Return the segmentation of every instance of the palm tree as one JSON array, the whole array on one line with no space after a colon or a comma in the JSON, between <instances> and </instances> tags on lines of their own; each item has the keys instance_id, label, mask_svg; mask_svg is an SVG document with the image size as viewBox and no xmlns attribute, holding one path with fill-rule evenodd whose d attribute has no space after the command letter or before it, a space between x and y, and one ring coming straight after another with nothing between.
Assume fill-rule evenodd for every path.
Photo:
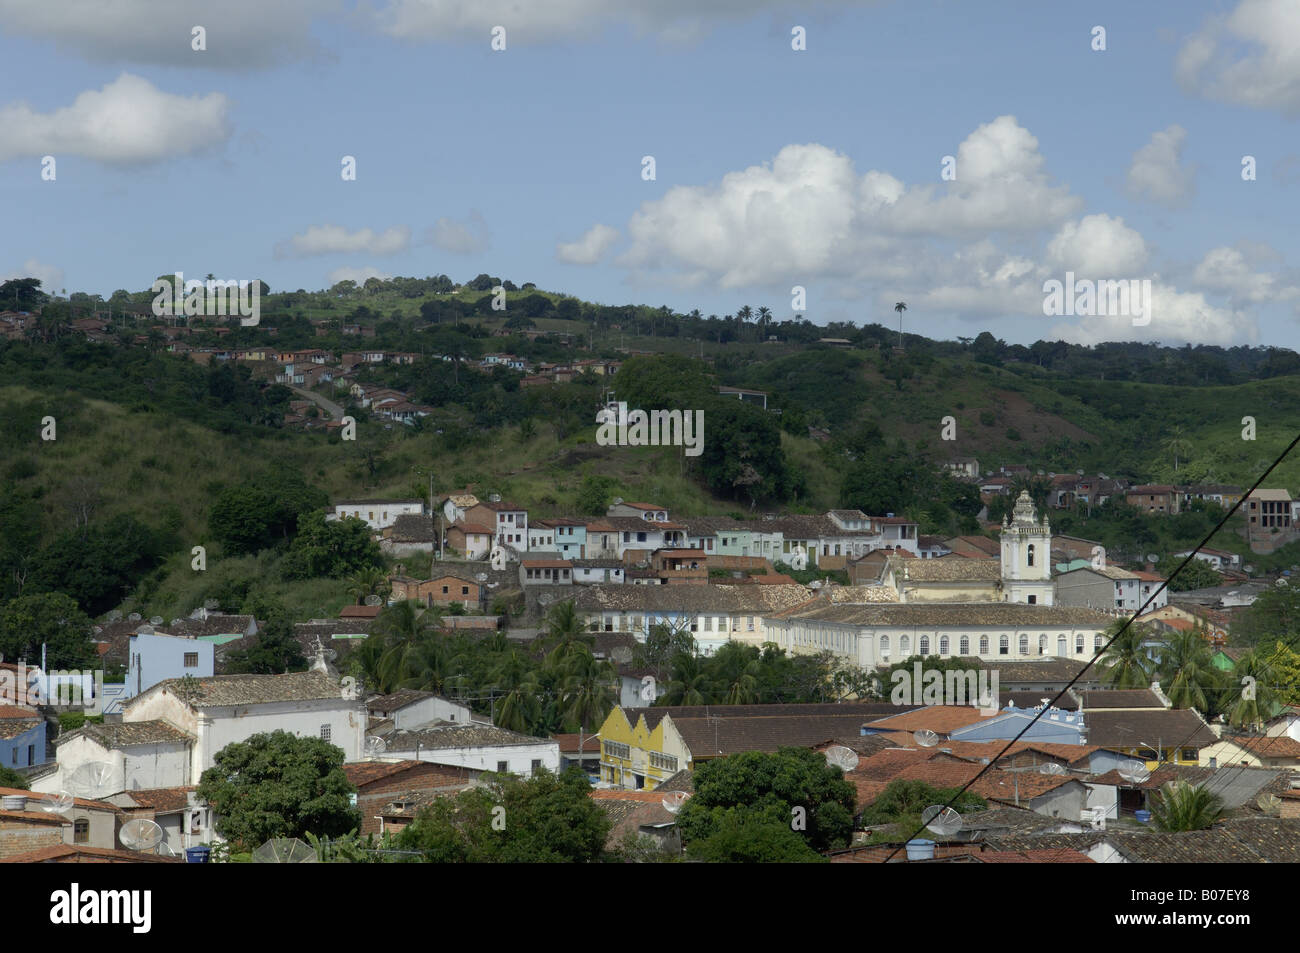
<instances>
[{"instance_id":1,"label":"palm tree","mask_svg":"<svg viewBox=\"0 0 1300 953\"><path fill-rule=\"evenodd\" d=\"M900 301L895 303L894 310L899 314L899 348L901 349L903 345L902 330L902 324L903 312L907 311L907 306L905 302Z\"/></svg>"},{"instance_id":2,"label":"palm tree","mask_svg":"<svg viewBox=\"0 0 1300 953\"><path fill-rule=\"evenodd\" d=\"M658 702L664 705L700 705L708 703L712 694L707 673L698 657L682 652L674 657L671 664L671 675L667 691Z\"/></svg>"},{"instance_id":3,"label":"palm tree","mask_svg":"<svg viewBox=\"0 0 1300 953\"><path fill-rule=\"evenodd\" d=\"M536 674L520 651L512 648L493 671L491 676L496 687L506 692L495 710L495 724L499 727L523 733L531 733L541 717L540 686Z\"/></svg>"},{"instance_id":4,"label":"palm tree","mask_svg":"<svg viewBox=\"0 0 1300 953\"><path fill-rule=\"evenodd\" d=\"M409 680L414 672L429 660L420 658L416 655L422 643L434 639L442 619L442 609L430 608L421 613L414 601L405 600L384 610L376 619L371 631L383 641L384 651L377 670L381 691L391 691L400 683Z\"/></svg>"},{"instance_id":5,"label":"palm tree","mask_svg":"<svg viewBox=\"0 0 1300 953\"><path fill-rule=\"evenodd\" d=\"M1168 832L1181 832L1203 830L1211 827L1223 811L1223 799L1203 787L1195 787L1184 781L1173 781L1164 785L1152 799L1152 820L1160 830Z\"/></svg>"},{"instance_id":6,"label":"palm tree","mask_svg":"<svg viewBox=\"0 0 1300 953\"><path fill-rule=\"evenodd\" d=\"M1142 643L1150 636L1145 625L1131 624L1111 643L1098 663L1101 673L1101 680L1108 687L1114 689L1132 689L1149 687L1151 679L1151 662ZM1107 643L1125 624L1123 620L1118 620L1107 627L1103 634Z\"/></svg>"},{"instance_id":7,"label":"palm tree","mask_svg":"<svg viewBox=\"0 0 1300 953\"><path fill-rule=\"evenodd\" d=\"M568 600L552 605L546 616L546 633L541 640L542 647L547 651L546 663L552 670L562 667L566 659L572 654L585 650L589 652L594 640L583 628L582 621L577 615L573 600Z\"/></svg>"},{"instance_id":8,"label":"palm tree","mask_svg":"<svg viewBox=\"0 0 1300 953\"><path fill-rule=\"evenodd\" d=\"M761 306L758 310L757 317L758 322L763 326L764 332L766 331L771 319L771 309L765 306Z\"/></svg>"},{"instance_id":9,"label":"palm tree","mask_svg":"<svg viewBox=\"0 0 1300 953\"><path fill-rule=\"evenodd\" d=\"M1174 456L1175 473L1177 474L1180 456L1186 457L1191 449L1191 445L1185 437L1185 430L1180 426L1171 427L1169 432L1170 436L1164 443L1164 449Z\"/></svg>"},{"instance_id":10,"label":"palm tree","mask_svg":"<svg viewBox=\"0 0 1300 953\"><path fill-rule=\"evenodd\" d=\"M1253 648L1239 658L1233 668L1232 678L1234 685L1241 685L1243 689L1227 713L1229 724L1237 729L1260 729L1264 723L1274 716L1280 707L1275 690L1268 685L1274 678L1271 665L1263 653Z\"/></svg>"},{"instance_id":11,"label":"palm tree","mask_svg":"<svg viewBox=\"0 0 1300 953\"><path fill-rule=\"evenodd\" d=\"M372 595L383 595L389 588L385 574L376 567L368 567L357 571L348 578L348 593L356 599L358 604L364 602L365 598Z\"/></svg>"},{"instance_id":12,"label":"palm tree","mask_svg":"<svg viewBox=\"0 0 1300 953\"><path fill-rule=\"evenodd\" d=\"M1176 709L1194 708L1204 713L1208 711L1207 689L1213 691L1222 681L1221 673L1213 664L1213 652L1200 627L1173 635L1161 655L1158 673L1160 681L1168 686L1167 695Z\"/></svg>"},{"instance_id":13,"label":"palm tree","mask_svg":"<svg viewBox=\"0 0 1300 953\"><path fill-rule=\"evenodd\" d=\"M586 646L581 646L578 650L569 655L564 664L564 674L561 682L560 705L566 723L578 725L585 733L601 724L617 701L614 687L618 677L613 662L597 660Z\"/></svg>"}]
</instances>

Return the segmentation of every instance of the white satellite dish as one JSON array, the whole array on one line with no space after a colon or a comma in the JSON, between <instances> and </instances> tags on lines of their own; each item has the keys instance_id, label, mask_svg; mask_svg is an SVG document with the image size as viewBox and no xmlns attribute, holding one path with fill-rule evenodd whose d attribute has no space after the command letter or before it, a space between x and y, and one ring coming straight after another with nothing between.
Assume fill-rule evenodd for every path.
<instances>
[{"instance_id":1,"label":"white satellite dish","mask_svg":"<svg viewBox=\"0 0 1300 953\"><path fill-rule=\"evenodd\" d=\"M128 621L137 622L141 621L143 617L139 612L133 612L128 615Z\"/></svg>"},{"instance_id":2,"label":"white satellite dish","mask_svg":"<svg viewBox=\"0 0 1300 953\"><path fill-rule=\"evenodd\" d=\"M155 615L151 617L149 621L151 625L156 626L163 625L165 620L162 616Z\"/></svg>"},{"instance_id":3,"label":"white satellite dish","mask_svg":"<svg viewBox=\"0 0 1300 953\"><path fill-rule=\"evenodd\" d=\"M365 742L365 752L368 757L374 757L386 751L387 743L384 738L374 735L367 735Z\"/></svg>"},{"instance_id":4,"label":"white satellite dish","mask_svg":"<svg viewBox=\"0 0 1300 953\"><path fill-rule=\"evenodd\" d=\"M940 805L933 805L924 809L921 816L922 821L928 830L940 835L949 836L961 830L962 826L962 819L960 814L951 808Z\"/></svg>"},{"instance_id":5,"label":"white satellite dish","mask_svg":"<svg viewBox=\"0 0 1300 953\"><path fill-rule=\"evenodd\" d=\"M1147 561L1153 563L1157 563L1161 560L1159 554L1153 553L1149 553L1146 557Z\"/></svg>"},{"instance_id":6,"label":"white satellite dish","mask_svg":"<svg viewBox=\"0 0 1300 953\"><path fill-rule=\"evenodd\" d=\"M1281 805L1281 799L1272 793L1263 792L1256 798L1256 803L1260 810L1265 813L1270 814L1276 813Z\"/></svg>"},{"instance_id":7,"label":"white satellite dish","mask_svg":"<svg viewBox=\"0 0 1300 953\"><path fill-rule=\"evenodd\" d=\"M1288 581L1284 578L1280 578L1276 581L1276 585L1280 587L1284 587L1288 586Z\"/></svg>"},{"instance_id":8,"label":"white satellite dish","mask_svg":"<svg viewBox=\"0 0 1300 953\"><path fill-rule=\"evenodd\" d=\"M253 851L251 859L252 863L317 863L318 859L315 851L311 846L296 838L275 838L268 841Z\"/></svg>"},{"instance_id":9,"label":"white satellite dish","mask_svg":"<svg viewBox=\"0 0 1300 953\"><path fill-rule=\"evenodd\" d=\"M859 756L846 746L835 745L825 749L824 756L829 764L838 767L845 773L853 771L859 764Z\"/></svg>"},{"instance_id":10,"label":"white satellite dish","mask_svg":"<svg viewBox=\"0 0 1300 953\"><path fill-rule=\"evenodd\" d=\"M112 793L114 769L112 765L105 762L91 761L79 765L67 779L67 787L75 794L88 799L98 799Z\"/></svg>"},{"instance_id":11,"label":"white satellite dish","mask_svg":"<svg viewBox=\"0 0 1300 953\"><path fill-rule=\"evenodd\" d=\"M381 596L372 594L365 598L365 605L373 607L382 605L383 601Z\"/></svg>"},{"instance_id":12,"label":"white satellite dish","mask_svg":"<svg viewBox=\"0 0 1300 953\"><path fill-rule=\"evenodd\" d=\"M67 814L74 806L74 796L66 790L61 790L49 795L40 801L39 806L41 810L53 814Z\"/></svg>"},{"instance_id":13,"label":"white satellite dish","mask_svg":"<svg viewBox=\"0 0 1300 953\"><path fill-rule=\"evenodd\" d=\"M487 573L481 572L477 573L475 577L478 582L483 583L487 581L489 577Z\"/></svg>"},{"instance_id":14,"label":"white satellite dish","mask_svg":"<svg viewBox=\"0 0 1300 953\"><path fill-rule=\"evenodd\" d=\"M203 604L203 608L209 610L214 610L218 608L220 602L216 599L206 599Z\"/></svg>"},{"instance_id":15,"label":"white satellite dish","mask_svg":"<svg viewBox=\"0 0 1300 953\"><path fill-rule=\"evenodd\" d=\"M1122 778L1132 783L1139 784L1144 782L1150 778L1150 771L1143 762L1135 759L1126 759L1117 766L1117 770Z\"/></svg>"},{"instance_id":16,"label":"white satellite dish","mask_svg":"<svg viewBox=\"0 0 1300 953\"><path fill-rule=\"evenodd\" d=\"M125 823L119 833L119 839L123 846L130 850L137 851L146 851L155 848L162 842L164 835L163 829L155 821L144 818L136 818Z\"/></svg>"},{"instance_id":17,"label":"white satellite dish","mask_svg":"<svg viewBox=\"0 0 1300 953\"><path fill-rule=\"evenodd\" d=\"M1054 762L1047 762L1040 766L1039 773L1046 775L1051 775L1056 776L1065 774L1066 770L1061 764Z\"/></svg>"},{"instance_id":18,"label":"white satellite dish","mask_svg":"<svg viewBox=\"0 0 1300 953\"><path fill-rule=\"evenodd\" d=\"M159 844L155 852L157 856L174 858L179 856L176 851L171 848L167 843L164 842Z\"/></svg>"},{"instance_id":19,"label":"white satellite dish","mask_svg":"<svg viewBox=\"0 0 1300 953\"><path fill-rule=\"evenodd\" d=\"M1252 563L1247 565L1243 566L1243 571L1248 574L1252 574L1255 568Z\"/></svg>"},{"instance_id":20,"label":"white satellite dish","mask_svg":"<svg viewBox=\"0 0 1300 953\"><path fill-rule=\"evenodd\" d=\"M665 810L674 815L678 814L690 796L689 793L678 791L666 793L663 797L661 803Z\"/></svg>"},{"instance_id":21,"label":"white satellite dish","mask_svg":"<svg viewBox=\"0 0 1300 953\"><path fill-rule=\"evenodd\" d=\"M933 731L929 729L921 729L913 733L913 738L916 744L922 747L933 747L937 745L939 741L939 736Z\"/></svg>"}]
</instances>

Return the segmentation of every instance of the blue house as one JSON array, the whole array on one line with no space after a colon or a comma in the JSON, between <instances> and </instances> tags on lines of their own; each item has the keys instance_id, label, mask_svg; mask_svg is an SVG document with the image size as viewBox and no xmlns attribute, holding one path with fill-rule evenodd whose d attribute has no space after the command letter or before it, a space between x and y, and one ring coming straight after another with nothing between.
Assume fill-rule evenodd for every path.
<instances>
[{"instance_id":1,"label":"blue house","mask_svg":"<svg viewBox=\"0 0 1300 953\"><path fill-rule=\"evenodd\" d=\"M1008 741L1016 737L1039 712L1034 708L1016 708L1009 705L996 716L966 726L948 733L951 740L980 742L993 741ZM1079 745L1085 743L1083 714L1053 708L1043 715L1025 734L1021 740L1046 743Z\"/></svg>"},{"instance_id":2,"label":"blue house","mask_svg":"<svg viewBox=\"0 0 1300 953\"><path fill-rule=\"evenodd\" d=\"M15 706L0 706L0 765L13 769L20 769L46 762L46 723L36 710Z\"/></svg>"},{"instance_id":3,"label":"blue house","mask_svg":"<svg viewBox=\"0 0 1300 953\"><path fill-rule=\"evenodd\" d=\"M141 632L131 635L129 640L128 669L125 686L125 698L134 697L164 680L191 675L196 678L212 677L215 673L214 664L215 643L204 639Z\"/></svg>"}]
</instances>

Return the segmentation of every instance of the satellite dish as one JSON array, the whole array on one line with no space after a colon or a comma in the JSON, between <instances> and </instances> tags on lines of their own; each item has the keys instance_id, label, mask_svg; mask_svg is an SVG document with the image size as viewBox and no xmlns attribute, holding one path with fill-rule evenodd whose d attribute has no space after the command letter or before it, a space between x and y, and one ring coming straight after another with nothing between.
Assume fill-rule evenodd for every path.
<instances>
[{"instance_id":1,"label":"satellite dish","mask_svg":"<svg viewBox=\"0 0 1300 953\"><path fill-rule=\"evenodd\" d=\"M214 610L218 608L219 604L219 600L215 599L208 599L203 601L203 608L209 610Z\"/></svg>"},{"instance_id":2,"label":"satellite dish","mask_svg":"<svg viewBox=\"0 0 1300 953\"><path fill-rule=\"evenodd\" d=\"M1253 574L1255 568L1252 563L1251 565L1247 565L1243 566L1243 571L1249 574Z\"/></svg>"},{"instance_id":3,"label":"satellite dish","mask_svg":"<svg viewBox=\"0 0 1300 953\"><path fill-rule=\"evenodd\" d=\"M157 856L174 858L179 856L176 851L171 848L167 843L164 842L159 844L155 852Z\"/></svg>"},{"instance_id":4,"label":"satellite dish","mask_svg":"<svg viewBox=\"0 0 1300 953\"><path fill-rule=\"evenodd\" d=\"M1276 582L1276 585L1282 587L1288 586L1287 580L1283 578L1279 578Z\"/></svg>"},{"instance_id":5,"label":"satellite dish","mask_svg":"<svg viewBox=\"0 0 1300 953\"><path fill-rule=\"evenodd\" d=\"M487 573L481 572L477 573L475 577L478 582L483 583L487 581L489 577Z\"/></svg>"},{"instance_id":6,"label":"satellite dish","mask_svg":"<svg viewBox=\"0 0 1300 953\"><path fill-rule=\"evenodd\" d=\"M937 745L940 737L933 731L929 729L921 729L913 733L913 738L917 745L921 747L933 747Z\"/></svg>"},{"instance_id":7,"label":"satellite dish","mask_svg":"<svg viewBox=\"0 0 1300 953\"><path fill-rule=\"evenodd\" d=\"M154 626L145 624L137 628L137 634L143 635L154 634Z\"/></svg>"},{"instance_id":8,"label":"satellite dish","mask_svg":"<svg viewBox=\"0 0 1300 953\"><path fill-rule=\"evenodd\" d=\"M75 794L88 799L97 799L112 793L114 768L109 762L91 761L79 765L71 774L67 781L68 788Z\"/></svg>"},{"instance_id":9,"label":"satellite dish","mask_svg":"<svg viewBox=\"0 0 1300 953\"><path fill-rule=\"evenodd\" d=\"M1149 553L1146 557L1147 561L1154 563L1159 562L1160 558L1159 554Z\"/></svg>"},{"instance_id":10,"label":"satellite dish","mask_svg":"<svg viewBox=\"0 0 1300 953\"><path fill-rule=\"evenodd\" d=\"M1079 469L1077 470L1076 471L1076 475L1079 476L1083 476L1085 471L1083 469Z\"/></svg>"},{"instance_id":11,"label":"satellite dish","mask_svg":"<svg viewBox=\"0 0 1300 953\"><path fill-rule=\"evenodd\" d=\"M365 598L365 605L373 607L382 605L383 601L381 596L372 594Z\"/></svg>"},{"instance_id":12,"label":"satellite dish","mask_svg":"<svg viewBox=\"0 0 1300 953\"><path fill-rule=\"evenodd\" d=\"M542 593L537 598L538 604L541 606L547 606L551 604L554 598L550 593Z\"/></svg>"},{"instance_id":13,"label":"satellite dish","mask_svg":"<svg viewBox=\"0 0 1300 953\"><path fill-rule=\"evenodd\" d=\"M945 836L949 836L961 830L962 826L962 818L960 814L951 808L940 805L933 805L924 809L921 816L922 821L926 828L934 833Z\"/></svg>"},{"instance_id":14,"label":"satellite dish","mask_svg":"<svg viewBox=\"0 0 1300 953\"><path fill-rule=\"evenodd\" d=\"M108 613L107 617L107 621L112 622L120 621L123 617L123 613L119 610L115 609Z\"/></svg>"},{"instance_id":15,"label":"satellite dish","mask_svg":"<svg viewBox=\"0 0 1300 953\"><path fill-rule=\"evenodd\" d=\"M138 612L131 612L128 617L128 621L137 622L141 621L143 617Z\"/></svg>"},{"instance_id":16,"label":"satellite dish","mask_svg":"<svg viewBox=\"0 0 1300 953\"><path fill-rule=\"evenodd\" d=\"M146 851L155 848L162 842L164 835L163 829L155 821L144 818L136 818L125 823L119 833L119 839L122 845L132 851Z\"/></svg>"},{"instance_id":17,"label":"satellite dish","mask_svg":"<svg viewBox=\"0 0 1300 953\"><path fill-rule=\"evenodd\" d=\"M41 810L53 814L67 814L74 806L74 796L66 790L61 790L47 796L41 800L39 806Z\"/></svg>"},{"instance_id":18,"label":"satellite dish","mask_svg":"<svg viewBox=\"0 0 1300 953\"><path fill-rule=\"evenodd\" d=\"M311 846L296 838L273 838L253 851L251 859L252 863L317 863L318 859L315 851Z\"/></svg>"},{"instance_id":19,"label":"satellite dish","mask_svg":"<svg viewBox=\"0 0 1300 953\"><path fill-rule=\"evenodd\" d=\"M160 616L154 615L156 616L151 617L149 621L151 625L156 626L163 625L165 620Z\"/></svg>"},{"instance_id":20,"label":"satellite dish","mask_svg":"<svg viewBox=\"0 0 1300 953\"><path fill-rule=\"evenodd\" d=\"M1149 779L1150 771L1143 762L1135 759L1127 759L1119 764L1117 768L1118 772L1122 778L1132 783L1139 784Z\"/></svg>"},{"instance_id":21,"label":"satellite dish","mask_svg":"<svg viewBox=\"0 0 1300 953\"><path fill-rule=\"evenodd\" d=\"M689 793L678 791L666 793L663 797L661 803L665 810L674 815L678 814L690 796Z\"/></svg>"},{"instance_id":22,"label":"satellite dish","mask_svg":"<svg viewBox=\"0 0 1300 953\"><path fill-rule=\"evenodd\" d=\"M853 771L859 763L859 756L846 746L836 745L828 748L824 753L828 763L839 768L846 773Z\"/></svg>"},{"instance_id":23,"label":"satellite dish","mask_svg":"<svg viewBox=\"0 0 1300 953\"><path fill-rule=\"evenodd\" d=\"M1263 792L1257 797L1256 802L1257 806L1265 813L1275 813L1280 807L1281 803L1281 799L1274 794Z\"/></svg>"},{"instance_id":24,"label":"satellite dish","mask_svg":"<svg viewBox=\"0 0 1300 953\"><path fill-rule=\"evenodd\" d=\"M387 747L387 743L385 739L381 737L373 735L368 735L365 741L365 752L368 757L373 757L385 752Z\"/></svg>"},{"instance_id":25,"label":"satellite dish","mask_svg":"<svg viewBox=\"0 0 1300 953\"><path fill-rule=\"evenodd\" d=\"M1039 767L1039 773L1046 775L1063 775L1067 772L1063 766L1055 762L1048 762Z\"/></svg>"}]
</instances>

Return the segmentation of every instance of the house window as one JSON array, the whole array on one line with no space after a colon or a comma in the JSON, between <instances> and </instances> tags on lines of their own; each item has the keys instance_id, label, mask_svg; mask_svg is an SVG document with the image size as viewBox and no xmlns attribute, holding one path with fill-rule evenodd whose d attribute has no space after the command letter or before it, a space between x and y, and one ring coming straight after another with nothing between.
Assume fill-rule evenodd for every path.
<instances>
[{"instance_id":1,"label":"house window","mask_svg":"<svg viewBox=\"0 0 1300 953\"><path fill-rule=\"evenodd\" d=\"M908 636L905 635L900 637L900 653L906 658L910 653L911 644Z\"/></svg>"},{"instance_id":2,"label":"house window","mask_svg":"<svg viewBox=\"0 0 1300 953\"><path fill-rule=\"evenodd\" d=\"M981 655L985 655L989 654L989 640L987 636L981 636L979 645L981 646L979 650Z\"/></svg>"},{"instance_id":3,"label":"house window","mask_svg":"<svg viewBox=\"0 0 1300 953\"><path fill-rule=\"evenodd\" d=\"M965 636L962 636L959 641L959 653L964 656L969 654L969 638Z\"/></svg>"},{"instance_id":4,"label":"house window","mask_svg":"<svg viewBox=\"0 0 1300 953\"><path fill-rule=\"evenodd\" d=\"M1040 635L1038 647L1038 655L1045 655L1047 650L1047 635Z\"/></svg>"},{"instance_id":5,"label":"house window","mask_svg":"<svg viewBox=\"0 0 1300 953\"><path fill-rule=\"evenodd\" d=\"M35 745L28 745L27 756L27 762L29 766L34 764L34 755Z\"/></svg>"},{"instance_id":6,"label":"house window","mask_svg":"<svg viewBox=\"0 0 1300 953\"><path fill-rule=\"evenodd\" d=\"M1181 760L1186 761L1196 761L1198 757L1198 753L1197 749L1191 748L1182 748L1180 756Z\"/></svg>"},{"instance_id":7,"label":"house window","mask_svg":"<svg viewBox=\"0 0 1300 953\"><path fill-rule=\"evenodd\" d=\"M449 594L449 587L447 586L443 586L442 589L442 594L446 595Z\"/></svg>"},{"instance_id":8,"label":"house window","mask_svg":"<svg viewBox=\"0 0 1300 953\"><path fill-rule=\"evenodd\" d=\"M461 594L464 595L468 595L469 591L468 587L463 585Z\"/></svg>"},{"instance_id":9,"label":"house window","mask_svg":"<svg viewBox=\"0 0 1300 953\"><path fill-rule=\"evenodd\" d=\"M1031 605L1036 604L1036 595L1027 595L1027 603Z\"/></svg>"},{"instance_id":10,"label":"house window","mask_svg":"<svg viewBox=\"0 0 1300 953\"><path fill-rule=\"evenodd\" d=\"M327 724L320 727L320 736L322 740L329 741L331 740L331 726Z\"/></svg>"},{"instance_id":11,"label":"house window","mask_svg":"<svg viewBox=\"0 0 1300 953\"><path fill-rule=\"evenodd\" d=\"M1030 544L1027 548L1027 566L1032 567L1034 566L1034 545Z\"/></svg>"},{"instance_id":12,"label":"house window","mask_svg":"<svg viewBox=\"0 0 1300 953\"><path fill-rule=\"evenodd\" d=\"M1000 636L999 650L999 654L1004 655L1009 654L1009 638L1005 635Z\"/></svg>"},{"instance_id":13,"label":"house window","mask_svg":"<svg viewBox=\"0 0 1300 953\"><path fill-rule=\"evenodd\" d=\"M535 774L541 769L542 765L541 759L531 759L531 773Z\"/></svg>"},{"instance_id":14,"label":"house window","mask_svg":"<svg viewBox=\"0 0 1300 953\"><path fill-rule=\"evenodd\" d=\"M609 741L605 741L603 744L606 756L611 759L626 760L630 759L630 748L627 744Z\"/></svg>"},{"instance_id":15,"label":"house window","mask_svg":"<svg viewBox=\"0 0 1300 953\"><path fill-rule=\"evenodd\" d=\"M949 639L946 635L939 637L939 651L941 656L945 656L949 654Z\"/></svg>"},{"instance_id":16,"label":"house window","mask_svg":"<svg viewBox=\"0 0 1300 953\"><path fill-rule=\"evenodd\" d=\"M649 753L649 761L652 768L667 772L676 772L678 763L678 759L674 756L665 755L655 752Z\"/></svg>"},{"instance_id":17,"label":"house window","mask_svg":"<svg viewBox=\"0 0 1300 953\"><path fill-rule=\"evenodd\" d=\"M929 655L930 641L928 636L924 635L919 637L918 650L920 655L925 656Z\"/></svg>"},{"instance_id":18,"label":"house window","mask_svg":"<svg viewBox=\"0 0 1300 953\"><path fill-rule=\"evenodd\" d=\"M507 773L509 769L508 768L508 761L497 761L497 773Z\"/></svg>"},{"instance_id":19,"label":"house window","mask_svg":"<svg viewBox=\"0 0 1300 953\"><path fill-rule=\"evenodd\" d=\"M888 636L882 636L880 642L880 651L882 659L887 660L890 655L890 640Z\"/></svg>"},{"instance_id":20,"label":"house window","mask_svg":"<svg viewBox=\"0 0 1300 953\"><path fill-rule=\"evenodd\" d=\"M1019 653L1022 655L1029 655L1029 640L1027 635L1021 635L1019 641Z\"/></svg>"},{"instance_id":21,"label":"house window","mask_svg":"<svg viewBox=\"0 0 1300 953\"><path fill-rule=\"evenodd\" d=\"M17 765L18 763L18 750L17 745L11 749L11 760L12 764Z\"/></svg>"},{"instance_id":22,"label":"house window","mask_svg":"<svg viewBox=\"0 0 1300 953\"><path fill-rule=\"evenodd\" d=\"M1076 654L1083 654L1084 650L1084 638L1082 634L1077 634L1075 640L1075 648Z\"/></svg>"},{"instance_id":23,"label":"house window","mask_svg":"<svg viewBox=\"0 0 1300 953\"><path fill-rule=\"evenodd\" d=\"M183 663L186 668L198 667L198 652L188 652L184 654L184 659Z\"/></svg>"},{"instance_id":24,"label":"house window","mask_svg":"<svg viewBox=\"0 0 1300 953\"><path fill-rule=\"evenodd\" d=\"M85 819L79 819L74 822L74 843L85 843L89 841L90 830L89 829L89 821Z\"/></svg>"},{"instance_id":25,"label":"house window","mask_svg":"<svg viewBox=\"0 0 1300 953\"><path fill-rule=\"evenodd\" d=\"M1063 657L1067 652L1067 641L1065 636L1059 635L1057 641L1057 655Z\"/></svg>"}]
</instances>

